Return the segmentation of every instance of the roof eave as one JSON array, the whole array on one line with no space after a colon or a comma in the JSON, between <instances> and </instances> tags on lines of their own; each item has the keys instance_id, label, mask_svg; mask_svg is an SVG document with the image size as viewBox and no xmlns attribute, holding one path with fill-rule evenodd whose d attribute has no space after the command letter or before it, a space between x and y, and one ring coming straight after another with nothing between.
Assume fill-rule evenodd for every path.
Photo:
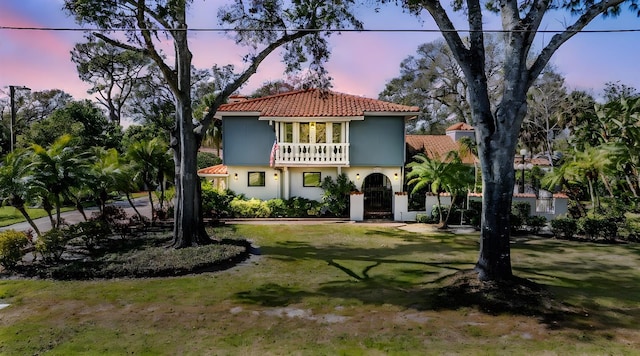
<instances>
[{"instance_id":1,"label":"roof eave","mask_svg":"<svg viewBox=\"0 0 640 356\"><path fill-rule=\"evenodd\" d=\"M293 116L289 117L273 116L260 116L257 120L267 121L290 122L307 122L311 121L320 122L337 122L356 121L360 121L364 120L364 116Z\"/></svg>"},{"instance_id":2,"label":"roof eave","mask_svg":"<svg viewBox=\"0 0 640 356\"><path fill-rule=\"evenodd\" d=\"M262 112L258 111L218 111L214 116L214 118L219 119L223 119L221 118L225 116L232 117L253 116L260 116Z\"/></svg>"}]
</instances>

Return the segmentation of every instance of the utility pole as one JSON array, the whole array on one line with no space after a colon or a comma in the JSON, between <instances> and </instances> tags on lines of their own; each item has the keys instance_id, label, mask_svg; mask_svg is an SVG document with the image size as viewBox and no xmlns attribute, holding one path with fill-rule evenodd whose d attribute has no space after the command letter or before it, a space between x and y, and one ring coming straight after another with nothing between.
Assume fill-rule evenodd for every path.
<instances>
[{"instance_id":1,"label":"utility pole","mask_svg":"<svg viewBox=\"0 0 640 356\"><path fill-rule=\"evenodd\" d=\"M15 143L15 121L16 117L15 100L15 90L30 90L32 89L22 86L16 86L10 85L10 103L11 109L10 132L10 149L12 153L14 151Z\"/></svg>"}]
</instances>

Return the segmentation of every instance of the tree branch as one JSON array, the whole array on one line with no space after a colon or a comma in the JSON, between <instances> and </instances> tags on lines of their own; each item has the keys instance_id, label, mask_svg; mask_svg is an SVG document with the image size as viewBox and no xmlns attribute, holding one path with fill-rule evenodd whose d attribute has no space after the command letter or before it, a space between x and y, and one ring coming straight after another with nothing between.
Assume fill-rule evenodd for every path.
<instances>
[{"instance_id":1,"label":"tree branch","mask_svg":"<svg viewBox=\"0 0 640 356\"><path fill-rule=\"evenodd\" d=\"M138 9L142 8L146 14L161 25L164 29L168 30L172 29L173 26L158 14L158 13L147 7L143 0L141 3L137 0L127 0L125 1L133 7Z\"/></svg>"},{"instance_id":2,"label":"tree branch","mask_svg":"<svg viewBox=\"0 0 640 356\"><path fill-rule=\"evenodd\" d=\"M132 51L140 53L147 55L148 53L146 49L130 45L114 39L104 35L104 34L98 32L94 32L93 35L98 38L112 45L123 49Z\"/></svg>"},{"instance_id":3,"label":"tree branch","mask_svg":"<svg viewBox=\"0 0 640 356\"><path fill-rule=\"evenodd\" d=\"M518 2L517 0L501 0L500 4L502 23L503 29L507 29L508 25L512 25L515 24L519 25L521 20L519 15Z\"/></svg>"},{"instance_id":4,"label":"tree branch","mask_svg":"<svg viewBox=\"0 0 640 356\"><path fill-rule=\"evenodd\" d=\"M143 38L146 50L146 54L151 57L154 62L156 63L166 79L168 84L176 94L179 92L176 73L165 63L161 55L157 52L149 29L146 28L145 17L145 10L147 9L143 0L137 0L137 7L136 14L137 24Z\"/></svg>"},{"instance_id":5,"label":"tree branch","mask_svg":"<svg viewBox=\"0 0 640 356\"><path fill-rule=\"evenodd\" d=\"M482 8L479 0L467 0L468 14L468 21L470 28L470 54L472 57L470 66L479 66L484 74L485 73L486 57L485 52L483 27L482 18Z\"/></svg>"},{"instance_id":6,"label":"tree branch","mask_svg":"<svg viewBox=\"0 0 640 356\"><path fill-rule=\"evenodd\" d=\"M198 133L202 134L206 131L213 121L214 116L220 105L222 105L227 98L242 86L257 70L262 61L270 54L279 47L286 43L299 39L310 33L310 32L302 30L291 34L286 34L265 48L257 55L252 59L251 64L244 72L231 83L226 86L219 95L217 95L213 103L209 108L208 112L200 123L197 129Z\"/></svg>"},{"instance_id":7,"label":"tree branch","mask_svg":"<svg viewBox=\"0 0 640 356\"><path fill-rule=\"evenodd\" d=\"M436 23L446 41L452 50L452 53L462 68L466 65L468 70L469 62L468 58L469 51L465 46L456 29L446 11L441 5L439 1L423 1L422 6L429 12Z\"/></svg>"},{"instance_id":8,"label":"tree branch","mask_svg":"<svg viewBox=\"0 0 640 356\"><path fill-rule=\"evenodd\" d=\"M554 35L546 47L542 50L529 70L528 80L531 82L541 73L559 47L575 35L599 15L603 13L607 10L624 2L626 0L604 0L591 6L576 20L574 24L570 26L563 32ZM539 15L542 17L543 13Z\"/></svg>"}]
</instances>

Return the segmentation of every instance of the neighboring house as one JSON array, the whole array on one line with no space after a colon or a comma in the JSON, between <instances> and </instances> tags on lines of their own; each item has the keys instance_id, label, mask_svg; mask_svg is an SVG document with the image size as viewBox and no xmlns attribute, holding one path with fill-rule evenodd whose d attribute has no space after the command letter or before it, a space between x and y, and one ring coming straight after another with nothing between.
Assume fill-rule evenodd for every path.
<instances>
[{"instance_id":1,"label":"neighboring house","mask_svg":"<svg viewBox=\"0 0 640 356\"><path fill-rule=\"evenodd\" d=\"M221 106L215 116L222 121L223 142L225 149L223 165L198 171L201 176L222 180L228 189L251 198L263 199L301 197L320 200L323 192L319 186L326 177L336 178L340 173L345 173L363 195L363 214L391 214L393 210L393 194L403 192L405 157L405 121L417 116L419 107L401 105L353 95L311 89L252 99L234 97L232 102Z\"/></svg>"},{"instance_id":2,"label":"neighboring house","mask_svg":"<svg viewBox=\"0 0 640 356\"><path fill-rule=\"evenodd\" d=\"M429 157L435 159L444 158L449 151L460 151L459 140L463 137L469 137L475 140L474 128L466 123L458 123L446 128L446 135L407 135L406 139L407 145L407 156L410 160L416 154L423 153ZM530 189L519 193L522 179L516 179L513 198L513 202L528 202L531 207L531 215L543 216L548 219L552 219L557 216L566 214L568 210L568 196L559 193L555 194L542 190L537 193ZM551 163L545 157L533 157L521 154L514 157L514 170L516 170L516 177L522 177L523 170L529 170L536 166L545 171L551 170ZM425 200L425 214L430 215L433 207L437 204L436 197L428 195ZM479 163L478 158L470 155L461 155L463 163L473 165L479 169ZM469 192L469 200L479 201L483 198L481 193ZM441 196L441 200L444 205L450 205L451 197L446 193ZM417 212L408 212L406 216L412 219Z\"/></svg>"}]
</instances>

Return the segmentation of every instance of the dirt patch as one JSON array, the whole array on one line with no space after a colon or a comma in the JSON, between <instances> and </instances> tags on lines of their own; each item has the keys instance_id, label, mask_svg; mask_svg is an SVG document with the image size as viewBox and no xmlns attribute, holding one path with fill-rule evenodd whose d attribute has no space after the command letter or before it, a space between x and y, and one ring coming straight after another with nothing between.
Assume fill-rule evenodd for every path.
<instances>
[{"instance_id":1,"label":"dirt patch","mask_svg":"<svg viewBox=\"0 0 640 356\"><path fill-rule=\"evenodd\" d=\"M330 324L339 323L344 323L349 320L349 317L333 314L314 314L312 310L308 309L303 309L291 307L284 307L280 308L275 308L267 309L261 313L265 315L291 319L296 318ZM241 307L235 307L230 310L231 314L238 314L244 311Z\"/></svg>"}]
</instances>

